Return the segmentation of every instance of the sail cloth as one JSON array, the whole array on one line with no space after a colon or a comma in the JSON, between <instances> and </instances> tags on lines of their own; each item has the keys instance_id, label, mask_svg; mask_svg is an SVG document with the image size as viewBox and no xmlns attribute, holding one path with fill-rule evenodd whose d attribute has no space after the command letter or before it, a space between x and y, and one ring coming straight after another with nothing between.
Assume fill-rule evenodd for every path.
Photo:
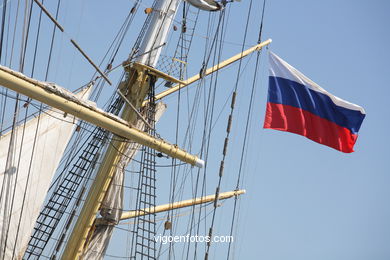
<instances>
[{"instance_id":1,"label":"sail cloth","mask_svg":"<svg viewBox=\"0 0 390 260\"><path fill-rule=\"evenodd\" d=\"M195 7L205 11L218 11L223 9L229 1L230 2L236 1L238 2L242 0L224 0L220 1L208 0L184 0Z\"/></svg>"},{"instance_id":2,"label":"sail cloth","mask_svg":"<svg viewBox=\"0 0 390 260\"><path fill-rule=\"evenodd\" d=\"M195 7L196 7L202 10L209 11L216 11L220 10L224 7L222 3L216 1L210 0L185 0L189 3Z\"/></svg>"},{"instance_id":3,"label":"sail cloth","mask_svg":"<svg viewBox=\"0 0 390 260\"><path fill-rule=\"evenodd\" d=\"M130 141L127 146L124 154L120 160L114 176L110 184L109 188L101 206L100 213L102 217L93 232L94 232L88 245L85 249L80 260L84 259L86 260L91 259L98 260L103 259L105 253L112 235L114 227L119 223L122 214L123 202L123 185L125 169L137 153L141 145ZM166 105L160 101L156 106L155 120L158 121L166 109ZM139 129L144 129L145 125L142 120L138 119L135 127ZM142 115L144 114L141 110Z\"/></svg>"},{"instance_id":4,"label":"sail cloth","mask_svg":"<svg viewBox=\"0 0 390 260\"><path fill-rule=\"evenodd\" d=\"M358 132L365 116L365 112L363 108L335 96L331 94L306 77L300 72L272 52L269 55L270 69L268 99L264 124L264 128L274 129L282 131L286 131L304 136L316 142L346 153L351 153L358 136Z\"/></svg>"},{"instance_id":5,"label":"sail cloth","mask_svg":"<svg viewBox=\"0 0 390 260\"><path fill-rule=\"evenodd\" d=\"M0 259L21 259L26 249L33 229L51 182L53 176L55 172L66 147L72 135L76 120L73 116L67 115L60 111L55 109L51 109L28 121L23 125L17 126L14 130L7 133L0 137L0 185L1 189L0 212ZM92 88L89 86L74 96L83 99L87 99Z\"/></svg>"}]
</instances>

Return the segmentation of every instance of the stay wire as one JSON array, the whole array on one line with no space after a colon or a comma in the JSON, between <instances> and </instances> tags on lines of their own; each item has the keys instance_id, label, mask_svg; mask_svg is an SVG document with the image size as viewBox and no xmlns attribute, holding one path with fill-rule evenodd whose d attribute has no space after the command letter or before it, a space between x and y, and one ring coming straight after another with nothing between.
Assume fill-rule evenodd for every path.
<instances>
[{"instance_id":1,"label":"stay wire","mask_svg":"<svg viewBox=\"0 0 390 260\"><path fill-rule=\"evenodd\" d=\"M24 73L25 58L26 56L28 42L29 38L29 34L31 23L32 12L33 6L33 1L31 0L31 3L29 9L27 5L28 1L26 1L25 14L25 22L24 26L25 28L27 23L27 27L26 30L23 30L23 36L25 37L21 37L26 39L22 40L21 47L21 51L19 63L19 71L22 73ZM27 17L28 15L28 19Z\"/></svg>"},{"instance_id":2,"label":"stay wire","mask_svg":"<svg viewBox=\"0 0 390 260\"><path fill-rule=\"evenodd\" d=\"M6 46L5 52L4 63L2 64L6 64L7 62L9 50L8 48L10 33L11 17L11 11L9 11L8 14L7 28L7 32L5 40L6 44L5 46ZM9 9L12 10L12 4L10 1L9 5Z\"/></svg>"},{"instance_id":3,"label":"stay wire","mask_svg":"<svg viewBox=\"0 0 390 260\"><path fill-rule=\"evenodd\" d=\"M216 74L214 85L213 101L211 113L211 114L208 137L207 152L207 158L209 153L208 151L210 146L211 140L212 122L213 124L214 110L215 106L214 105L215 101L218 78L219 71L217 71ZM210 238L212 235L212 230L214 225L216 212L216 207L218 199L219 190L220 190L222 176L220 175L218 180L218 184L216 190L216 199L214 202L214 206L211 223L208 234ZM219 49L218 58L217 62L219 63L221 59L222 55L222 50L224 35L224 29L225 21L223 21L222 25L221 36L221 40L219 43ZM208 242L206 246L205 255L205 259L208 259L209 252L211 244L211 242ZM205 185L203 185L202 196L203 194L205 189L206 189ZM207 230L206 223L205 224L205 232ZM206 177L206 176L202 177L205 181ZM224 11L222 12L225 12L225 8ZM225 19L225 14L224 17Z\"/></svg>"},{"instance_id":4,"label":"stay wire","mask_svg":"<svg viewBox=\"0 0 390 260\"><path fill-rule=\"evenodd\" d=\"M110 73L113 69L111 68L110 70L110 68L114 62L117 55L121 47L129 29L133 21L139 6L142 1L143 0L140 0L135 2L124 22L120 28L102 59L99 65L99 68L103 63L112 49L111 54L109 58L108 59L108 63L105 70L105 73ZM95 100L97 100L100 96L106 81L102 80L101 80L99 85L97 88ZM91 81L93 81L97 73L96 71L92 76Z\"/></svg>"},{"instance_id":5,"label":"stay wire","mask_svg":"<svg viewBox=\"0 0 390 260\"><path fill-rule=\"evenodd\" d=\"M26 183L24 188L24 192L22 202L21 211L19 217L16 233L14 246L13 249L12 260L14 257L17 243L16 243L19 233L23 215L26 196L28 192L28 186L31 175L31 170L34 154L38 132L40 120L41 116L38 116L37 126L36 126L33 144L31 156L29 163L29 167L27 177ZM21 161L22 153L22 145L20 147L20 152L18 161L17 172L14 191L14 195L15 197L16 187L17 182L19 175L19 170ZM25 121L23 125L23 131L22 135L21 142L23 144L25 132L25 128L27 120L28 107L26 108ZM12 205L14 202L14 198L13 196L12 202ZM42 108L42 103L41 106ZM12 209L13 205L11 208Z\"/></svg>"},{"instance_id":6,"label":"stay wire","mask_svg":"<svg viewBox=\"0 0 390 260\"><path fill-rule=\"evenodd\" d=\"M42 8L40 11L38 22L38 26L36 36L34 50L32 66L31 73L31 78L34 78L35 67L37 54L39 39L41 26L42 18ZM42 0L42 4L44 1L45 0Z\"/></svg>"},{"instance_id":7,"label":"stay wire","mask_svg":"<svg viewBox=\"0 0 390 260\"><path fill-rule=\"evenodd\" d=\"M170 191L169 200L173 203L176 199L180 200L184 193L184 189L183 182L188 176L189 172L190 172L186 166L183 175L179 174L182 168L174 167L171 171ZM189 34L190 40L185 40L187 30L182 29L175 51L175 57L179 56L181 61L187 62L187 57L192 41L192 36ZM182 94L182 90L180 88L179 90L177 102L176 127L176 143L178 143L179 129L178 131L179 124L181 105ZM184 1L183 5L182 16L182 27L186 26L187 22L187 17L190 12L190 8ZM181 74L179 76L182 80L186 71L181 64L179 73ZM196 16L195 20L190 20L194 23L193 28L188 30L194 30L197 23L199 12L200 11L196 12ZM174 228L169 230L171 235L172 235L173 230L180 224L178 219L174 224ZM184 141L183 147L186 147L191 151L192 147L191 142L186 146L186 141ZM183 176L178 192L176 191L178 184L179 176ZM167 218L169 221L171 212L168 210ZM172 159L174 165L177 159ZM190 127L191 120L190 119L188 127ZM160 244L159 252L161 252L161 246ZM190 111L189 106L187 111ZM189 41L187 46L187 41ZM187 137L187 131L186 134Z\"/></svg>"},{"instance_id":8,"label":"stay wire","mask_svg":"<svg viewBox=\"0 0 390 260\"><path fill-rule=\"evenodd\" d=\"M19 238L18 237L24 208L25 199L28 189L27 189L30 177L30 173L33 155L34 155L34 151L36 142L38 127L39 129L40 116L38 116L36 131L35 133L33 145L31 157L29 165L29 170L27 176L26 184L24 189L25 191L23 195L21 211L19 218L16 234L15 239ZM40 31L41 23L41 15L40 15L37 32L36 41L33 60L31 76L32 78L34 74L34 70L36 62L37 46ZM25 128L28 117L28 113L29 107L26 107L25 111L25 115L23 123L23 128L21 142L22 145L23 144L25 132ZM20 152L18 162L17 173L15 182L15 186L18 180L19 172L19 168L21 160L22 152L22 146L21 144L20 150ZM16 241L15 241L13 249L12 258L14 257L16 248ZM13 196L11 210L13 207L14 200L16 189L15 187ZM42 102L41 105L40 112L41 110L42 106ZM30 11L32 12L32 8Z\"/></svg>"},{"instance_id":9,"label":"stay wire","mask_svg":"<svg viewBox=\"0 0 390 260\"><path fill-rule=\"evenodd\" d=\"M201 80L197 85L194 99L192 107L188 121L188 126L186 130L183 145L184 147L187 142L190 149L191 150L192 149L194 132L195 132L197 119L199 114L199 110L201 98L201 88L202 88L204 84L203 80ZM191 221L195 221L193 217L194 211L191 215L191 220L189 220L188 224L188 228L190 231ZM192 169L188 168L188 173L185 175L189 175L191 172L192 174ZM194 189L193 179L191 177L191 187ZM192 189L193 197L196 197L196 192ZM196 190L197 188L197 183L195 186ZM190 246L189 242L188 244L188 248ZM184 253L183 251L183 256L182 258L184 258ZM185 251L185 248L182 250Z\"/></svg>"},{"instance_id":10,"label":"stay wire","mask_svg":"<svg viewBox=\"0 0 390 260\"><path fill-rule=\"evenodd\" d=\"M182 12L182 23L181 21L182 28L180 36L178 40L176 48L174 52L175 56L174 57L178 58L182 61L187 62L188 54L192 44L193 34L196 27L199 16L199 10L196 12L191 12L191 6L184 2ZM180 185L178 194L175 192L178 181L178 175L182 168L176 169L172 169L176 172L175 175L173 185L173 191L170 195L171 199L171 202L182 197L184 191L183 186L183 179L187 179L189 171L187 171L188 167L184 168L183 172L188 172L183 174L182 181ZM179 123L180 117L181 103L183 91L179 88L178 95L177 103L176 132L176 144L179 140ZM186 74L186 65L181 64L179 71L179 78L183 79ZM186 146L186 141L184 141L182 147L188 147L191 153L192 148L190 144ZM190 12L196 15L195 19L188 18ZM192 22L191 29L187 28L187 24L188 20ZM189 99L187 108L190 112L189 103ZM178 226L178 221L176 221L174 226ZM190 127L190 120L187 127ZM192 32L187 35L187 31ZM185 132L185 136L187 136L187 132ZM188 91L187 93L187 99L188 97ZM186 37L190 37L187 39Z\"/></svg>"},{"instance_id":11,"label":"stay wire","mask_svg":"<svg viewBox=\"0 0 390 260\"><path fill-rule=\"evenodd\" d=\"M55 32L56 27L53 31L53 35L52 40L50 51L48 64L46 74L46 80L48 76L48 71L50 63L51 56L53 45L54 38ZM24 49L22 63L21 63L23 68L24 66L24 61L26 53L26 52ZM34 57L33 68L32 75L34 72L35 61L36 53L36 48L35 50ZM31 18L31 8L30 10L30 16ZM40 27L38 29L38 34L39 36L39 31ZM23 46L26 48L27 46L27 44ZM26 42L28 38L26 36ZM58 2L58 6L59 4L61 2ZM58 8L57 10L57 14L58 14ZM30 18L29 20L30 23ZM56 16L57 19L57 15ZM28 28L29 30L29 27ZM28 33L27 34L28 36ZM38 36L37 37L38 39Z\"/></svg>"},{"instance_id":12,"label":"stay wire","mask_svg":"<svg viewBox=\"0 0 390 260\"><path fill-rule=\"evenodd\" d=\"M8 67L11 67L13 58L15 42L16 34L17 23L19 15L20 0L18 0L16 9L16 13L14 27L12 39L11 50L10 58ZM1 116L0 133L0 135L3 131L4 122L5 118L5 113L7 101L7 98L5 98L3 104L3 112ZM8 90L6 87L5 92L6 97L8 94ZM6 64L7 61L6 60L4 64ZM11 13L10 11L9 13Z\"/></svg>"},{"instance_id":13,"label":"stay wire","mask_svg":"<svg viewBox=\"0 0 390 260\"><path fill-rule=\"evenodd\" d=\"M170 191L169 198L169 202L172 203L174 202L175 191L176 183L177 179L176 181L177 168L174 166L171 170ZM175 133L175 143L178 144L179 132L180 111L181 95L181 88L179 88L177 100L176 122ZM186 4L184 1L183 5L182 16L182 21L183 27L186 22ZM168 210L167 219L169 222L172 209ZM176 158L172 158L172 165L176 165ZM184 30L181 30L181 38L184 39ZM181 44L182 47L180 51L180 52L182 56L183 50L183 46L185 45ZM179 41L176 48L176 49L179 47L180 43ZM170 235L172 235L172 228L170 231ZM182 75L180 75L180 79L182 79ZM182 74L182 71L179 73Z\"/></svg>"},{"instance_id":14,"label":"stay wire","mask_svg":"<svg viewBox=\"0 0 390 260\"><path fill-rule=\"evenodd\" d=\"M31 172L34 154L35 149L38 137L38 131L40 126L41 116L41 112L38 116L33 143L31 158L30 159L28 171L26 183L24 188L25 192L23 195L21 211L19 218L16 234L16 239L18 237L23 214L26 197L28 189L29 181L31 176ZM46 73L45 80L47 80L50 63L54 41L56 28L54 25L52 36L51 43L48 60L46 68ZM36 42L34 54L34 60L33 67L35 67L35 60L37 49L37 42L38 42L41 23L39 23L38 26ZM26 123L28 107L26 107L25 121L23 127L22 144L24 138L24 134ZM59 8L61 0L58 0L57 3L56 19L58 19ZM39 113L43 108L43 103L40 104ZM16 243L13 249L13 256L15 255ZM18 165L20 162L21 156L20 154ZM21 145L20 151L22 151L22 147ZM32 9L29 11L32 12ZM17 190L15 189L14 193ZM18 167L19 170L19 164Z\"/></svg>"},{"instance_id":15,"label":"stay wire","mask_svg":"<svg viewBox=\"0 0 390 260\"><path fill-rule=\"evenodd\" d=\"M253 78L252 85L250 100L248 107L247 119L246 122L244 138L241 154L239 170L237 180L236 186L236 190L238 190L240 186L240 182L241 178L243 165L245 150L246 150L247 140L249 128L250 118L251 118L253 102L257 78L258 70L260 60L261 50L257 54L256 64ZM230 233L232 237L234 228L234 223L236 218L236 214L238 202L238 198L235 197L231 224ZM258 38L258 43L260 43L262 38L262 33L264 17L265 10L266 0L264 0L262 8L262 14ZM229 260L232 245L231 241L229 241L227 257L227 260Z\"/></svg>"},{"instance_id":16,"label":"stay wire","mask_svg":"<svg viewBox=\"0 0 390 260\"><path fill-rule=\"evenodd\" d=\"M99 140L101 137L101 144L96 153L94 158L96 158L95 164L97 163L99 157L102 153L108 146L109 142L106 141L110 138L108 132L98 127L94 127L94 131L91 131L91 135L86 139L90 141L83 144L88 143L87 147L93 140L96 136ZM90 167L82 177L78 194L76 197L81 199L79 200L83 202L82 198L87 192L88 181L95 179L90 177L94 172L95 167ZM123 100L121 98L117 98L110 107L108 107L106 111L117 115L119 111L123 104ZM68 230L66 223L71 223L72 218L69 216L67 221L63 225L59 233L61 235L65 236ZM54 244L51 250L52 257L58 253L58 249L61 248L62 244ZM81 204L75 201L72 208L71 212L75 212ZM73 167L83 160L82 154L80 154L77 160L74 164ZM67 172L67 167L65 167L61 174ZM85 147L82 152L84 153L86 152ZM60 183L57 183L57 190L58 188ZM69 164L72 163L70 159ZM71 202L69 200L69 205ZM55 239L56 238L50 238Z\"/></svg>"},{"instance_id":17,"label":"stay wire","mask_svg":"<svg viewBox=\"0 0 390 260\"><path fill-rule=\"evenodd\" d=\"M13 32L11 48L11 52L9 62L9 67L12 68L12 64L14 52L15 42L16 34L17 30L17 26L19 19L20 1L21 0L18 0L17 6L16 9L16 13L14 25Z\"/></svg>"},{"instance_id":18,"label":"stay wire","mask_svg":"<svg viewBox=\"0 0 390 260\"><path fill-rule=\"evenodd\" d=\"M2 252L0 252L0 256L5 256L5 252L7 247L9 224L11 220L11 216L7 217L7 213L8 211L12 212L12 201L11 204L11 209L9 210L7 209L9 198L10 192L9 187L11 186L11 182L10 175L3 175L9 178L3 178L0 196L0 203L2 204L3 198L5 206L3 212L0 213L3 215L2 219L2 227L0 241L0 247ZM13 164L13 154L12 152L14 148L16 142L15 137L16 139L16 127L17 119L19 108L19 100L17 99L15 103L14 110L13 121L10 140L8 148L7 160L6 161L5 171L9 168L9 166Z\"/></svg>"},{"instance_id":19,"label":"stay wire","mask_svg":"<svg viewBox=\"0 0 390 260\"><path fill-rule=\"evenodd\" d=\"M132 238L132 243L130 255L135 257L137 253L137 249L136 240L138 236L138 231L136 231L139 223L138 219L136 219L136 225L134 225L133 233ZM147 25L149 25L152 15L148 15L148 16L141 31L142 37L139 36L134 47L133 48L133 53L130 55L135 55L135 52L138 51L139 45L141 43L141 39L143 38L143 35L146 31ZM139 191L138 189L136 203L138 205L142 204L141 203L141 189L140 189L142 184L141 181L142 179L140 174L138 182ZM163 26L166 19L167 19L167 15L165 14L161 23L157 31L160 33L162 32L162 26ZM159 35L160 34L156 34L152 42L152 46L154 47L158 39ZM151 54L154 52L150 52L147 58L147 60L146 64L150 64ZM172 0L171 0L168 5L167 11L170 8L174 1ZM154 1L153 8L154 9L156 9L157 1ZM145 167L145 163L141 163L141 167ZM154 84L149 87L154 88Z\"/></svg>"},{"instance_id":20,"label":"stay wire","mask_svg":"<svg viewBox=\"0 0 390 260\"><path fill-rule=\"evenodd\" d=\"M2 55L3 53L3 45L4 35L6 19L7 8L7 4L8 0L3 0L3 7L2 18L1 27L0 44L0 62L3 57Z\"/></svg>"},{"instance_id":21,"label":"stay wire","mask_svg":"<svg viewBox=\"0 0 390 260\"><path fill-rule=\"evenodd\" d=\"M58 28L54 25L53 24L53 28L51 41L49 55L46 68L45 81L47 81L49 73L49 69L50 69L52 55L54 43L56 33L57 29ZM57 1L56 16L56 20L58 20L59 12L60 8L61 0L59 0Z\"/></svg>"},{"instance_id":22,"label":"stay wire","mask_svg":"<svg viewBox=\"0 0 390 260\"><path fill-rule=\"evenodd\" d=\"M181 33L174 53L176 58L178 54L181 61L187 62L188 53L190 49L192 42L193 37L193 32L189 35L189 39L186 40L186 36L187 29L183 29L187 27L187 17L190 12L190 6L184 2L182 12L182 28ZM183 174L182 181L179 187L178 186L179 191L177 193L176 190L178 185L179 177L179 173L182 168L174 167L171 171L171 175L170 202L173 203L176 199L180 199L183 195L184 191L183 186L183 180L187 178L189 171L187 171L187 174ZM176 135L175 133L176 145L179 140L179 129L180 115L182 95L182 90L179 88L177 102L176 127ZM186 72L185 65L181 64L179 72L179 78L183 79ZM195 29L199 15L199 10L196 14L195 20L191 20L193 23L193 28L188 30L195 30ZM174 225L175 230L179 224L179 220L177 220ZM171 227L170 231L170 235L173 236L173 230ZM168 220L169 220L171 212L168 210ZM177 159L173 159L173 164L175 164ZM169 256L173 250L169 249ZM159 249L159 254L161 251L161 246ZM189 146L191 151L191 144L190 146ZM182 254L185 252L183 250ZM185 143L182 145L185 146ZM185 170L182 171L185 172Z\"/></svg>"},{"instance_id":23,"label":"stay wire","mask_svg":"<svg viewBox=\"0 0 390 260\"><path fill-rule=\"evenodd\" d=\"M114 60L124 40L125 36L128 31L132 21L135 15L137 8L138 4L142 1L137 1L132 9L135 11L130 11L124 22L118 32L108 49L101 62L100 62L99 66L101 66L111 50L112 50L111 56L109 58L109 63L107 66L106 71L109 70L109 66ZM98 98L100 94L105 81L102 80L97 92L95 100L96 99ZM65 167L63 172L64 174L65 170L70 164L72 160L67 160L69 161ZM60 174L56 180L57 181L60 179L63 174ZM95 131L93 132L92 132L91 136L93 136ZM121 78L123 78L124 74L123 73ZM115 99L113 95L112 100ZM95 77L93 75L92 79ZM93 74L96 75L96 72ZM97 129L99 128L94 128Z\"/></svg>"},{"instance_id":24,"label":"stay wire","mask_svg":"<svg viewBox=\"0 0 390 260\"><path fill-rule=\"evenodd\" d=\"M213 124L215 111L215 101L217 94L218 79L219 74L219 70L217 70L214 76L215 76L214 82L213 85L212 101L210 117L208 128L207 145L207 157L208 159L211 140L212 126ZM223 47L223 43L225 28L225 10L227 9L224 9L222 26L220 36L219 46L215 49L217 50L218 48L218 53L219 54L215 53L216 55L214 63L215 63L219 64L221 60ZM206 174L207 169L205 169L203 179L202 192L201 196L205 196L206 186L206 178L207 172ZM205 232L207 231L207 227L205 222ZM199 225L197 233L199 233ZM195 244L195 247L197 247L197 244Z\"/></svg>"},{"instance_id":25,"label":"stay wire","mask_svg":"<svg viewBox=\"0 0 390 260\"><path fill-rule=\"evenodd\" d=\"M214 56L213 60L215 61L217 54L217 49L219 48L214 48L220 34L220 30L224 31L223 30L223 26L225 17L225 13L226 12L222 11L219 16L218 22L215 34L212 42L210 46L210 50L207 55L207 50L209 45L207 41L206 42L205 54L203 64L203 68L207 64L211 58L211 57L214 52ZM208 96L207 103L205 106L205 113L204 128L201 147L201 156L205 156L207 162L208 150L208 144L206 136L208 136L207 126L209 119L208 115L209 113L211 99L212 95L211 94L213 89L212 87L215 75L212 75L211 80L209 91L209 95L204 94L204 96ZM197 197L200 180L200 169L198 169L196 177L195 186L194 197ZM191 219L190 230L191 235L192 233L192 229L195 228L192 223L195 218L195 211ZM205 185L205 174L203 174L202 188L201 191L204 195ZM209 23L208 27L211 34L211 27L213 27L209 24L215 22L209 17ZM190 244L188 243L186 259L188 259L189 255L190 248ZM199 232L199 222L198 220L196 227L196 232ZM197 248L195 244L194 253L194 257L196 257L196 252ZM200 211L197 218L200 218L202 213ZM195 210L195 208L193 205L192 209ZM206 172L207 165L204 170Z\"/></svg>"},{"instance_id":26,"label":"stay wire","mask_svg":"<svg viewBox=\"0 0 390 260\"><path fill-rule=\"evenodd\" d=\"M16 10L17 14L15 20L14 30L13 37L12 46L10 66L11 66L12 57L14 49L15 40L16 34L16 26L19 12L19 8L20 0L18 0L17 11ZM3 127L4 125L5 115L8 93L8 89L6 89L5 94L5 100L3 104L3 108L2 119L0 128L0 132L1 134L4 130ZM17 110L20 94L19 96L18 92L15 98L15 103L16 101L13 119L17 121L17 117L18 109ZM17 124L17 122L13 122L11 126L11 137L13 134L12 130ZM2 200L3 190L3 184L2 186L0 196L0 201ZM5 180L6 179L3 179L3 183Z\"/></svg>"},{"instance_id":27,"label":"stay wire","mask_svg":"<svg viewBox=\"0 0 390 260\"><path fill-rule=\"evenodd\" d=\"M24 66L24 61L26 53L29 33L31 21L32 5L28 9L28 2L26 2L25 11L25 17L24 22L25 20L24 28L22 36L23 36L22 46L20 56L20 71L23 72ZM12 129L12 135L14 135L17 127L15 119L18 117L19 111L19 99L20 93L17 94L17 99L15 104L14 121ZM11 202L11 206L10 211L12 214L12 210L14 202L17 182L19 170L18 166L15 177L16 178L14 184L12 197ZM13 216L11 215L8 220L7 230L5 236L5 246L8 242L8 234L10 226L11 220ZM19 167L22 152L22 146L21 144L19 155L18 164ZM16 148L11 148L8 150L8 154L12 154L12 150ZM24 135L25 125L24 124L23 129L22 138ZM7 196L11 192L8 187ZM3 251L3 254L5 254L6 246ZM16 244L15 242L13 250L15 250Z\"/></svg>"}]
</instances>

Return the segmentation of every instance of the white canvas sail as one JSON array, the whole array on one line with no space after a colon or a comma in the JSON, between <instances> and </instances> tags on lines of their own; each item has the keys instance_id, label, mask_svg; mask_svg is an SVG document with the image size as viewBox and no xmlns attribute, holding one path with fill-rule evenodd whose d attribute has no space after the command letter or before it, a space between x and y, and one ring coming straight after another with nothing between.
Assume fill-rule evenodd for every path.
<instances>
[{"instance_id":1,"label":"white canvas sail","mask_svg":"<svg viewBox=\"0 0 390 260\"><path fill-rule=\"evenodd\" d=\"M73 116L67 115L60 111L51 109L30 120L24 124L9 132L0 137L0 185L1 189L0 206L0 259L21 259L27 246L28 242L51 182L53 176L57 168L61 158L73 132L76 120ZM90 93L91 87L87 87L75 96L82 99L87 99Z\"/></svg>"}]
</instances>

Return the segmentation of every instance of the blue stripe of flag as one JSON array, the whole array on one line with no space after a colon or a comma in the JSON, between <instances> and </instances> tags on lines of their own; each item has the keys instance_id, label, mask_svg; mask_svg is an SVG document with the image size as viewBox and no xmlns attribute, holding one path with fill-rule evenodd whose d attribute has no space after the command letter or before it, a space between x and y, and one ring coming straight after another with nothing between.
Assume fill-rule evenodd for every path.
<instances>
[{"instance_id":1,"label":"blue stripe of flag","mask_svg":"<svg viewBox=\"0 0 390 260\"><path fill-rule=\"evenodd\" d=\"M294 81L287 79L278 77L270 76L269 81L268 102L279 104L288 105L308 111L316 115L348 129L355 135L359 130L365 115L359 111L353 110L338 106L326 95L308 88L306 86Z\"/></svg>"}]
</instances>

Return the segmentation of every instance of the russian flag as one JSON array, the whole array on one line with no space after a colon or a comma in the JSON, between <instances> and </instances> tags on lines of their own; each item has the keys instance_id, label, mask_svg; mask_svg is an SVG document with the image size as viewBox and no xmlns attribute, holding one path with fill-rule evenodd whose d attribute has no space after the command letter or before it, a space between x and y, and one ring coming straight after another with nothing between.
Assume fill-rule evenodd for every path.
<instances>
[{"instance_id":1,"label":"russian flag","mask_svg":"<svg viewBox=\"0 0 390 260\"><path fill-rule=\"evenodd\" d=\"M354 152L353 147L357 139L359 129L365 116L365 112L363 108L339 98L331 94L309 79L293 67L273 53L269 53L270 69L268 99L264 124L264 128L286 131L304 136L316 142L346 153Z\"/></svg>"}]
</instances>

